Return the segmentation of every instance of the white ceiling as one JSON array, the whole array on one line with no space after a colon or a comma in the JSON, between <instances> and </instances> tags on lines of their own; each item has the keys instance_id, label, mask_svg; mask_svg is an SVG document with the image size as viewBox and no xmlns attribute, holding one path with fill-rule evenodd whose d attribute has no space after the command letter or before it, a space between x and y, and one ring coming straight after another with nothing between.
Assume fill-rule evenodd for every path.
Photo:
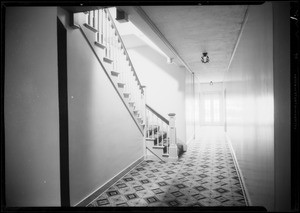
<instances>
[{"instance_id":1,"label":"white ceiling","mask_svg":"<svg viewBox=\"0 0 300 213\"><path fill-rule=\"evenodd\" d=\"M218 82L223 81L223 73L227 68L242 25L247 6L243 5L235 5L231 6L142 6L142 8L160 31L196 75L198 75L201 82ZM210 62L205 64L201 62L201 56L204 51L207 51L210 58Z\"/></svg>"}]
</instances>

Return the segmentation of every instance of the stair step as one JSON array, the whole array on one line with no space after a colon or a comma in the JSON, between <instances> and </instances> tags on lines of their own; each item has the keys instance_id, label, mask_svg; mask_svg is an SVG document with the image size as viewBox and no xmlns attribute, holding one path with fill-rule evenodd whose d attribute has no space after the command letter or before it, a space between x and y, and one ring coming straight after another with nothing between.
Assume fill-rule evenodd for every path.
<instances>
[{"instance_id":1,"label":"stair step","mask_svg":"<svg viewBox=\"0 0 300 213\"><path fill-rule=\"evenodd\" d=\"M105 49L106 47L106 46L96 41L94 42L96 46L102 48L100 49Z\"/></svg>"},{"instance_id":2,"label":"stair step","mask_svg":"<svg viewBox=\"0 0 300 213\"><path fill-rule=\"evenodd\" d=\"M151 141L149 140L153 141L156 139L147 137L146 140Z\"/></svg>"},{"instance_id":3,"label":"stair step","mask_svg":"<svg viewBox=\"0 0 300 213\"><path fill-rule=\"evenodd\" d=\"M169 154L165 153L161 155L164 157L169 157Z\"/></svg>"},{"instance_id":4,"label":"stair step","mask_svg":"<svg viewBox=\"0 0 300 213\"><path fill-rule=\"evenodd\" d=\"M124 88L125 84L126 83L117 83L119 88Z\"/></svg>"},{"instance_id":5,"label":"stair step","mask_svg":"<svg viewBox=\"0 0 300 213\"><path fill-rule=\"evenodd\" d=\"M121 73L115 71L111 71L111 75L114 76L118 77L117 76Z\"/></svg>"},{"instance_id":6,"label":"stair step","mask_svg":"<svg viewBox=\"0 0 300 213\"><path fill-rule=\"evenodd\" d=\"M103 57L103 61L111 64L113 61L113 60L106 57Z\"/></svg>"},{"instance_id":7,"label":"stair step","mask_svg":"<svg viewBox=\"0 0 300 213\"><path fill-rule=\"evenodd\" d=\"M153 146L153 149L163 149L164 147L165 146L161 146L155 145L157 146Z\"/></svg>"},{"instance_id":8,"label":"stair step","mask_svg":"<svg viewBox=\"0 0 300 213\"><path fill-rule=\"evenodd\" d=\"M125 98L129 98L130 93L123 93L124 97Z\"/></svg>"},{"instance_id":9,"label":"stair step","mask_svg":"<svg viewBox=\"0 0 300 213\"><path fill-rule=\"evenodd\" d=\"M128 103L132 105L136 102L133 101L129 101Z\"/></svg>"},{"instance_id":10,"label":"stair step","mask_svg":"<svg viewBox=\"0 0 300 213\"><path fill-rule=\"evenodd\" d=\"M86 23L82 24L88 29L96 33L99 31L90 25Z\"/></svg>"}]
</instances>

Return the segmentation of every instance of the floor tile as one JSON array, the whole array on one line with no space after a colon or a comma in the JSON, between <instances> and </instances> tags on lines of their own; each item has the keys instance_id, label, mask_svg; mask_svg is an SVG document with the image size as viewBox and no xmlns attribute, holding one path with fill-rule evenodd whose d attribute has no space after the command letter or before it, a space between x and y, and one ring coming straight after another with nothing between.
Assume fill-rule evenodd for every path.
<instances>
[{"instance_id":1,"label":"floor tile","mask_svg":"<svg viewBox=\"0 0 300 213\"><path fill-rule=\"evenodd\" d=\"M215 135L208 137L203 136L201 139L193 141L188 145L188 149L177 162L168 162L149 160L145 160L133 169L90 203L86 206L96 206L100 207L111 206L244 206L246 205L241 183L236 170L228 145L222 135Z\"/></svg>"}]
</instances>

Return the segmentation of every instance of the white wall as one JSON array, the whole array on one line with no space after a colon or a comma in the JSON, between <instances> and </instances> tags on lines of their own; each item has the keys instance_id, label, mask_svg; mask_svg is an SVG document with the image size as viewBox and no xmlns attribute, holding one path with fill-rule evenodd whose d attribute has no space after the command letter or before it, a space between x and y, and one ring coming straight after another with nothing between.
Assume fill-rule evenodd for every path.
<instances>
[{"instance_id":1,"label":"white wall","mask_svg":"<svg viewBox=\"0 0 300 213\"><path fill-rule=\"evenodd\" d=\"M5 180L6 206L60 206L59 136L58 82L56 24L57 7L6 7L5 40L5 66L4 111L5 133Z\"/></svg>"},{"instance_id":2,"label":"white wall","mask_svg":"<svg viewBox=\"0 0 300 213\"><path fill-rule=\"evenodd\" d=\"M146 90L147 94L147 104L163 116L168 119L168 113L176 113L176 123L178 142L186 142L185 96L185 69L181 68L174 64L167 64L166 58L148 46L140 46L128 50L130 57L142 85L147 86Z\"/></svg>"},{"instance_id":3,"label":"white wall","mask_svg":"<svg viewBox=\"0 0 300 213\"><path fill-rule=\"evenodd\" d=\"M290 211L290 133L289 72L289 3L276 3L275 8L273 3L267 2L262 5L254 6L250 6L248 19L246 23L229 70L225 75L224 83L227 93L226 103L227 129L227 133L230 138L240 167L242 171L252 204L258 206L264 206L270 211Z\"/></svg>"},{"instance_id":4,"label":"white wall","mask_svg":"<svg viewBox=\"0 0 300 213\"><path fill-rule=\"evenodd\" d=\"M70 192L71 206L73 206L89 195L117 174L134 162L143 156L143 137L137 126L118 95L109 79L100 65L84 38L79 29L73 29L68 24L68 17L65 11L61 9L59 11L59 17L67 29L68 79L69 126Z\"/></svg>"}]
</instances>

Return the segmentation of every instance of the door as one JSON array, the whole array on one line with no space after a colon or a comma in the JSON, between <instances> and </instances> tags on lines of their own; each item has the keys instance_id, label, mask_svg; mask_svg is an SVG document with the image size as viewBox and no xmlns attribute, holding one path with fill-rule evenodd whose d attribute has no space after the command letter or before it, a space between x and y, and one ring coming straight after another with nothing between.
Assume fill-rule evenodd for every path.
<instances>
[{"instance_id":1,"label":"door","mask_svg":"<svg viewBox=\"0 0 300 213\"><path fill-rule=\"evenodd\" d=\"M203 125L223 125L223 100L222 96L223 97L221 92L217 92L213 91L215 92L202 92L200 95L200 102L199 100L200 106L200 124Z\"/></svg>"}]
</instances>

